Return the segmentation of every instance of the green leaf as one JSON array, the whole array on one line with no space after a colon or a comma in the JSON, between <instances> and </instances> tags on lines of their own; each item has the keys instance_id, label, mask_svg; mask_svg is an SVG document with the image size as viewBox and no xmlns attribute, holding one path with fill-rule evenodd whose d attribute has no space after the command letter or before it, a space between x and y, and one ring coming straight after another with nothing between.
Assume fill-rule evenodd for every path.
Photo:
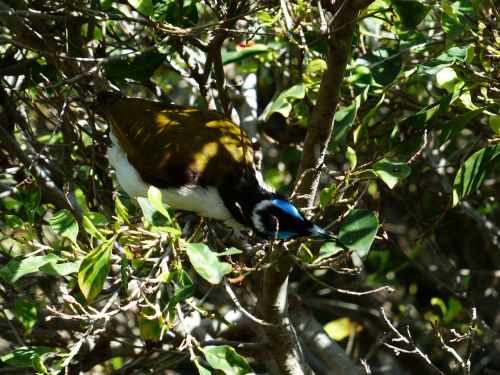
<instances>
[{"instance_id":1,"label":"green leaf","mask_svg":"<svg viewBox=\"0 0 500 375\"><path fill-rule=\"evenodd\" d=\"M323 328L330 338L336 341L341 341L346 338L350 335L351 320L347 317L343 317L345 318L340 318L325 324Z\"/></svg>"},{"instance_id":2,"label":"green leaf","mask_svg":"<svg viewBox=\"0 0 500 375\"><path fill-rule=\"evenodd\" d=\"M103 226L109 223L108 222L107 217L102 214L98 212L88 211L85 212L83 212L83 216L88 218L92 223L93 225L98 226Z\"/></svg>"},{"instance_id":3,"label":"green leaf","mask_svg":"<svg viewBox=\"0 0 500 375\"><path fill-rule=\"evenodd\" d=\"M113 244L115 237L114 237L109 241L104 243L94 249L86 255L81 264L78 274L78 284L87 301L90 302L99 294L103 287L110 270L110 261Z\"/></svg>"},{"instance_id":4,"label":"green leaf","mask_svg":"<svg viewBox=\"0 0 500 375\"><path fill-rule=\"evenodd\" d=\"M384 158L373 164L372 169L373 173L385 182L391 190L398 182L403 180L410 175L411 171L410 167L404 163L396 161L392 161Z\"/></svg>"},{"instance_id":5,"label":"green leaf","mask_svg":"<svg viewBox=\"0 0 500 375\"><path fill-rule=\"evenodd\" d=\"M444 144L449 140L453 138L473 119L478 115L484 111L484 108L478 108L480 109L473 110L456 117L445 124L442 130L440 138L440 145Z\"/></svg>"},{"instance_id":6,"label":"green leaf","mask_svg":"<svg viewBox=\"0 0 500 375\"><path fill-rule=\"evenodd\" d=\"M57 235L68 239L76 244L76 241L78 233L78 223L70 212L66 209L62 209L51 217L50 222L51 227Z\"/></svg>"},{"instance_id":7,"label":"green leaf","mask_svg":"<svg viewBox=\"0 0 500 375\"><path fill-rule=\"evenodd\" d=\"M195 292L195 288L193 283L190 277L185 271L181 269L175 273L175 279L176 287L169 302L169 306L173 307L179 302L184 300L193 296Z\"/></svg>"},{"instance_id":8,"label":"green leaf","mask_svg":"<svg viewBox=\"0 0 500 375\"><path fill-rule=\"evenodd\" d=\"M129 223L128 215L128 211L121 201L118 197L115 197L115 211L119 218L123 219L123 220L125 223Z\"/></svg>"},{"instance_id":9,"label":"green leaf","mask_svg":"<svg viewBox=\"0 0 500 375\"><path fill-rule=\"evenodd\" d=\"M153 9L154 11L152 0L127 0L130 5L140 13L147 16L152 16L153 14Z\"/></svg>"},{"instance_id":10,"label":"green leaf","mask_svg":"<svg viewBox=\"0 0 500 375\"><path fill-rule=\"evenodd\" d=\"M93 224L91 220L84 216L82 222L83 222L83 226L86 232L90 234L92 236L104 242L105 238Z\"/></svg>"},{"instance_id":11,"label":"green leaf","mask_svg":"<svg viewBox=\"0 0 500 375\"><path fill-rule=\"evenodd\" d=\"M162 200L162 195L161 191L157 188L153 186L150 186L148 190L148 198L152 206L159 212L168 219L169 223L170 222L172 221L171 216L168 212L167 209L171 207L164 204Z\"/></svg>"},{"instance_id":12,"label":"green leaf","mask_svg":"<svg viewBox=\"0 0 500 375\"><path fill-rule=\"evenodd\" d=\"M42 346L22 346L24 347L19 347L0 358L0 360L6 363L11 366L16 367L31 367L33 359L37 356L43 358L50 353L56 352L56 349L54 348Z\"/></svg>"},{"instance_id":13,"label":"green leaf","mask_svg":"<svg viewBox=\"0 0 500 375\"><path fill-rule=\"evenodd\" d=\"M346 150L346 157L349 163L351 169L353 169L356 167L357 163L357 156L355 150L348 146Z\"/></svg>"},{"instance_id":14,"label":"green leaf","mask_svg":"<svg viewBox=\"0 0 500 375\"><path fill-rule=\"evenodd\" d=\"M466 160L464 164L460 168L455 178L453 186L453 206L455 206L463 199L478 188L484 180L493 170L497 165L500 160L500 144L496 144L482 149L476 152Z\"/></svg>"},{"instance_id":15,"label":"green leaf","mask_svg":"<svg viewBox=\"0 0 500 375\"><path fill-rule=\"evenodd\" d=\"M204 279L213 284L218 284L226 274L229 274L232 270L232 266L228 263L219 261L217 257L205 244L199 243L186 243L186 251L190 261L196 272Z\"/></svg>"},{"instance_id":16,"label":"green leaf","mask_svg":"<svg viewBox=\"0 0 500 375\"><path fill-rule=\"evenodd\" d=\"M310 75L315 76L323 73L327 68L327 64L325 60L321 59L313 59L307 66L307 75Z\"/></svg>"},{"instance_id":17,"label":"green leaf","mask_svg":"<svg viewBox=\"0 0 500 375\"><path fill-rule=\"evenodd\" d=\"M324 242L321 247L317 258L315 259L313 263L317 263L325 259L335 255L345 250L342 246L341 246L335 241L327 241L329 242Z\"/></svg>"},{"instance_id":18,"label":"green leaf","mask_svg":"<svg viewBox=\"0 0 500 375\"><path fill-rule=\"evenodd\" d=\"M305 87L302 82L297 84L282 92L276 99L273 103L269 111L266 116L266 120L274 113L279 113L286 118L288 117L292 109L292 101L298 99L303 99L305 95Z\"/></svg>"},{"instance_id":19,"label":"green leaf","mask_svg":"<svg viewBox=\"0 0 500 375\"><path fill-rule=\"evenodd\" d=\"M14 302L14 309L13 309L16 314L16 316L23 325L27 330L31 329L37 322L37 312L36 308L31 301L23 297L19 297Z\"/></svg>"},{"instance_id":20,"label":"green leaf","mask_svg":"<svg viewBox=\"0 0 500 375\"><path fill-rule=\"evenodd\" d=\"M327 207L330 203L334 196L336 192L337 188L335 184L331 184L331 185L323 189L322 190L320 194L320 206L323 208Z\"/></svg>"},{"instance_id":21,"label":"green leaf","mask_svg":"<svg viewBox=\"0 0 500 375\"><path fill-rule=\"evenodd\" d=\"M211 375L212 373L211 371L206 368L202 366L196 361L195 364L198 370L199 374L200 375Z\"/></svg>"},{"instance_id":22,"label":"green leaf","mask_svg":"<svg viewBox=\"0 0 500 375\"><path fill-rule=\"evenodd\" d=\"M47 255L41 256L31 256L24 258L20 256L14 258L6 265L0 269L0 277L6 282L12 284L25 275L36 272L38 272L40 268L46 264L53 262L56 262L61 259L56 255L51 253Z\"/></svg>"},{"instance_id":23,"label":"green leaf","mask_svg":"<svg viewBox=\"0 0 500 375\"><path fill-rule=\"evenodd\" d=\"M366 100L366 96L370 87L368 85L361 94L357 95L352 104L347 107L342 108L338 110L335 115L332 136L330 141L329 148L335 152L338 152L346 146L348 134L356 118L358 110L363 102Z\"/></svg>"},{"instance_id":24,"label":"green leaf","mask_svg":"<svg viewBox=\"0 0 500 375\"><path fill-rule=\"evenodd\" d=\"M266 53L270 51L269 47L263 44L254 44L254 45L247 47L234 51L227 52L222 55L222 61L223 65L225 65L243 60L247 58L255 56Z\"/></svg>"},{"instance_id":25,"label":"green leaf","mask_svg":"<svg viewBox=\"0 0 500 375\"><path fill-rule=\"evenodd\" d=\"M35 371L37 375L49 375L49 373L46 367L45 367L41 358L39 355L35 355L33 358L32 362L32 366Z\"/></svg>"},{"instance_id":26,"label":"green leaf","mask_svg":"<svg viewBox=\"0 0 500 375\"><path fill-rule=\"evenodd\" d=\"M107 62L104 66L104 72L106 77L111 80L121 80L127 78L138 81L147 81L163 63L165 60L166 55L156 52L150 52L148 53L142 54L133 58L128 58L125 56L119 59Z\"/></svg>"},{"instance_id":27,"label":"green leaf","mask_svg":"<svg viewBox=\"0 0 500 375\"><path fill-rule=\"evenodd\" d=\"M367 255L377 232L379 223L375 213L368 210L360 209L354 209L349 212L346 218L343 219L340 225L339 232L339 239L350 249L355 250L361 258L365 258Z\"/></svg>"},{"instance_id":28,"label":"green leaf","mask_svg":"<svg viewBox=\"0 0 500 375\"><path fill-rule=\"evenodd\" d=\"M163 316L156 316L156 311L152 307L148 306L144 306L141 310L139 316L139 327L141 339L145 341L150 340L157 343L160 339L162 330L163 322Z\"/></svg>"},{"instance_id":29,"label":"green leaf","mask_svg":"<svg viewBox=\"0 0 500 375\"><path fill-rule=\"evenodd\" d=\"M4 215L4 219L7 226L13 229L23 228L24 227L24 223L22 219L19 217L15 215L11 215L8 214Z\"/></svg>"},{"instance_id":30,"label":"green leaf","mask_svg":"<svg viewBox=\"0 0 500 375\"><path fill-rule=\"evenodd\" d=\"M82 262L82 260L75 260L77 261L59 263L55 262L50 262L40 267L39 271L49 275L58 276L65 276L74 273L78 272Z\"/></svg>"},{"instance_id":31,"label":"green leaf","mask_svg":"<svg viewBox=\"0 0 500 375\"><path fill-rule=\"evenodd\" d=\"M492 131L498 135L500 135L500 115L491 115L489 118L489 125Z\"/></svg>"},{"instance_id":32,"label":"green leaf","mask_svg":"<svg viewBox=\"0 0 500 375\"><path fill-rule=\"evenodd\" d=\"M204 354L207 361L212 368L223 371L227 375L241 375L253 373L253 371L244 358L238 354L236 352L233 348L227 345L222 345L218 346L208 346L203 349Z\"/></svg>"},{"instance_id":33,"label":"green leaf","mask_svg":"<svg viewBox=\"0 0 500 375\"><path fill-rule=\"evenodd\" d=\"M422 22L431 8L427 6L418 1L406 0L392 0L391 2L394 9L397 14L401 20L402 24L406 27L410 29L414 29Z\"/></svg>"},{"instance_id":34,"label":"green leaf","mask_svg":"<svg viewBox=\"0 0 500 375\"><path fill-rule=\"evenodd\" d=\"M177 237L180 233L179 230L171 227L173 224L171 220L166 216L156 209L151 203L149 199L142 197L138 197L137 200L143 212L145 219L152 225L156 227L162 231L167 232ZM171 210L171 207L165 204L161 203L164 211ZM174 217L173 210L172 213L169 217Z\"/></svg>"}]
</instances>

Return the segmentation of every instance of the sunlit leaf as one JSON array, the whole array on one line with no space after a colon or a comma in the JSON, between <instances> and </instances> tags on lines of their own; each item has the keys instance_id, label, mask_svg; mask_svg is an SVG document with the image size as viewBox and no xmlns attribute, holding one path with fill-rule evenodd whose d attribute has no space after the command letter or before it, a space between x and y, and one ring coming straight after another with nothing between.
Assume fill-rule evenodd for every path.
<instances>
[{"instance_id":1,"label":"sunlit leaf","mask_svg":"<svg viewBox=\"0 0 500 375\"><path fill-rule=\"evenodd\" d=\"M341 341L349 336L350 332L350 328L352 323L349 317L344 317L331 321L323 326L325 331L329 337L336 341Z\"/></svg>"},{"instance_id":2,"label":"sunlit leaf","mask_svg":"<svg viewBox=\"0 0 500 375\"><path fill-rule=\"evenodd\" d=\"M333 256L344 251L346 249L339 244L335 241L329 241L323 243L320 249L318 256L314 261L314 263L317 263L325 259Z\"/></svg>"},{"instance_id":3,"label":"sunlit leaf","mask_svg":"<svg viewBox=\"0 0 500 375\"><path fill-rule=\"evenodd\" d=\"M498 135L500 135L500 115L491 115L489 118L489 125L492 131Z\"/></svg>"},{"instance_id":4,"label":"sunlit leaf","mask_svg":"<svg viewBox=\"0 0 500 375\"><path fill-rule=\"evenodd\" d=\"M272 113L279 113L285 117L288 117L292 109L292 102L297 99L303 99L305 95L305 87L303 83L300 83L282 92L276 99L273 103L269 111L266 116L266 121Z\"/></svg>"},{"instance_id":5,"label":"sunlit leaf","mask_svg":"<svg viewBox=\"0 0 500 375\"><path fill-rule=\"evenodd\" d=\"M350 249L355 250L361 258L366 257L372 244L378 229L379 223L377 217L374 212L362 209L352 209L349 213L341 222L339 230L339 239Z\"/></svg>"},{"instance_id":6,"label":"sunlit leaf","mask_svg":"<svg viewBox=\"0 0 500 375\"><path fill-rule=\"evenodd\" d=\"M50 353L56 352L56 349L54 348L42 346L23 346L17 348L1 357L0 360L4 362L13 367L31 367L33 359L36 356L43 358Z\"/></svg>"},{"instance_id":7,"label":"sunlit leaf","mask_svg":"<svg viewBox=\"0 0 500 375\"><path fill-rule=\"evenodd\" d=\"M197 273L207 281L213 284L218 284L226 274L229 274L232 270L232 266L228 263L219 261L218 257L204 244L200 243L186 243L186 251L190 261Z\"/></svg>"},{"instance_id":8,"label":"sunlit leaf","mask_svg":"<svg viewBox=\"0 0 500 375\"><path fill-rule=\"evenodd\" d=\"M203 349L205 357L210 366L215 369L220 370L227 375L241 375L253 373L253 371L244 358L238 354L236 352L233 348L227 345L222 345L218 346L208 346Z\"/></svg>"},{"instance_id":9,"label":"sunlit leaf","mask_svg":"<svg viewBox=\"0 0 500 375\"><path fill-rule=\"evenodd\" d=\"M455 206L463 199L478 188L489 174L490 175L493 170L498 164L500 160L500 144L496 144L482 149L476 152L466 160L464 164L460 168L454 180L453 189L453 206Z\"/></svg>"},{"instance_id":10,"label":"sunlit leaf","mask_svg":"<svg viewBox=\"0 0 500 375\"><path fill-rule=\"evenodd\" d=\"M153 12L153 4L152 0L127 0L129 4L139 12L144 15L148 16L152 16Z\"/></svg>"},{"instance_id":11,"label":"sunlit leaf","mask_svg":"<svg viewBox=\"0 0 500 375\"><path fill-rule=\"evenodd\" d=\"M336 185L334 183L324 188L320 193L320 205L323 209L329 205L335 194L337 189Z\"/></svg>"},{"instance_id":12,"label":"sunlit leaf","mask_svg":"<svg viewBox=\"0 0 500 375\"><path fill-rule=\"evenodd\" d=\"M113 239L97 247L87 254L81 263L78 275L78 284L82 293L88 302L91 302L101 291L103 287L110 270L110 261L114 239Z\"/></svg>"},{"instance_id":13,"label":"sunlit leaf","mask_svg":"<svg viewBox=\"0 0 500 375\"><path fill-rule=\"evenodd\" d=\"M50 222L51 227L57 235L68 239L74 243L76 243L78 232L78 224L76 220L73 216L68 210L62 209L51 217Z\"/></svg>"},{"instance_id":14,"label":"sunlit leaf","mask_svg":"<svg viewBox=\"0 0 500 375\"><path fill-rule=\"evenodd\" d=\"M410 167L404 163L387 159L382 159L377 162L373 164L372 169L373 173L375 174L387 184L390 189L391 189L399 182L403 180L410 175L411 171Z\"/></svg>"},{"instance_id":15,"label":"sunlit leaf","mask_svg":"<svg viewBox=\"0 0 500 375\"><path fill-rule=\"evenodd\" d=\"M56 255L51 253L47 255L42 256L18 257L13 258L9 263L0 269L0 277L6 282L12 284L25 275L36 272L38 272L41 267L48 263L55 262L59 261L61 259Z\"/></svg>"},{"instance_id":16,"label":"sunlit leaf","mask_svg":"<svg viewBox=\"0 0 500 375\"><path fill-rule=\"evenodd\" d=\"M7 226L13 229L23 228L24 227L24 223L22 219L19 216L7 214L3 216L3 217Z\"/></svg>"},{"instance_id":17,"label":"sunlit leaf","mask_svg":"<svg viewBox=\"0 0 500 375\"><path fill-rule=\"evenodd\" d=\"M157 316L155 309L149 306L144 306L141 310L139 314L139 328L141 339L145 341L148 340L155 342L159 341L161 336L163 321L162 315Z\"/></svg>"}]
</instances>

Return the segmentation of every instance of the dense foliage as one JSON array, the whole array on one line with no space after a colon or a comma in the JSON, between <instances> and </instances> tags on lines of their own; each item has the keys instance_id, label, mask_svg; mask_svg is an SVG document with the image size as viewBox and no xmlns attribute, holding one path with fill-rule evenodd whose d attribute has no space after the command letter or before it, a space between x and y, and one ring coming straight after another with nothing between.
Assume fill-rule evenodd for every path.
<instances>
[{"instance_id":1,"label":"dense foliage","mask_svg":"<svg viewBox=\"0 0 500 375\"><path fill-rule=\"evenodd\" d=\"M132 0L0 0L0 373L167 373L257 373L378 374L443 373L483 374L500 372L500 236L498 203L500 146L498 10L493 1L335 0L306 1ZM292 197L313 220L335 231L350 250L346 251L338 243L299 239L287 242L263 241L244 232L237 236L219 223L171 210L154 187L147 197L132 200L121 192L105 157L108 127L95 103L95 93L111 84L126 94L217 110L238 123L261 145L263 178L270 186Z\"/></svg>"}]
</instances>

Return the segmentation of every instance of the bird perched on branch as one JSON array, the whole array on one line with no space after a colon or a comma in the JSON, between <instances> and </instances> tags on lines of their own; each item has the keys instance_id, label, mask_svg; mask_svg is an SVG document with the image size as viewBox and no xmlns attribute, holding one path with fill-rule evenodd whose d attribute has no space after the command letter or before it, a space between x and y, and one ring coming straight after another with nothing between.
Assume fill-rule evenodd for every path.
<instances>
[{"instance_id":1,"label":"bird perched on branch","mask_svg":"<svg viewBox=\"0 0 500 375\"><path fill-rule=\"evenodd\" d=\"M178 106L173 104L126 97L117 92L99 92L97 100L110 124L110 135L113 145L108 149L107 157L114 168L121 187L132 197L146 197L149 185L159 188L166 203L175 209L191 211L208 218L217 219L234 228L250 228L263 238L287 239L297 236L314 236L329 239L337 239L334 234L307 220L299 210L281 195L270 191L259 181L254 163L254 153L250 139L240 127L216 112Z\"/></svg>"}]
</instances>

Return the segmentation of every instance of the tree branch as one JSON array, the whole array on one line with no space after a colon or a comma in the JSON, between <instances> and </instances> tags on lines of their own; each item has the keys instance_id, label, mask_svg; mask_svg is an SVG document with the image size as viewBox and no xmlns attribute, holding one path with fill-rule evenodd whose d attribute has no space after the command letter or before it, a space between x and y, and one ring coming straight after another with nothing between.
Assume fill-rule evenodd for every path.
<instances>
[{"instance_id":1,"label":"tree branch","mask_svg":"<svg viewBox=\"0 0 500 375\"><path fill-rule=\"evenodd\" d=\"M299 197L306 194L306 198L298 199L298 206L312 206L318 185L321 172L321 168L333 128L333 122L337 106L339 102L340 93L351 48L352 40L359 11L368 5L372 1L351 1L345 0L338 10L330 26L331 31L328 37L327 68L322 78L316 102L310 119L298 172L298 179L304 174L296 190ZM304 172L313 169L312 173L303 174Z\"/></svg>"}]
</instances>

